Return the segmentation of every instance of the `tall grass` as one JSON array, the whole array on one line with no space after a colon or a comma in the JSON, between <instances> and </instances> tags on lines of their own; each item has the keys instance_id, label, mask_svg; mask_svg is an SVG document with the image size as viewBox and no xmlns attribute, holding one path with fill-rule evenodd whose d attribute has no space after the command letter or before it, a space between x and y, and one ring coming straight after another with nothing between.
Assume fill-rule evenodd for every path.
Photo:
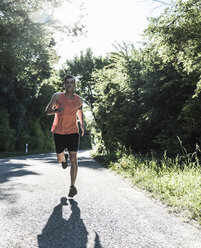
<instances>
[{"instance_id":1,"label":"tall grass","mask_svg":"<svg viewBox=\"0 0 201 248\"><path fill-rule=\"evenodd\" d=\"M168 157L166 151L161 158L157 158L152 152L151 156L146 156L129 154L125 154L119 158L116 162L112 162L108 163L109 167L114 170L130 179L133 184L142 189L150 192L154 198L160 199L165 204L170 207L172 212L173 211L180 213L188 219L194 219L201 225L201 167L198 155L200 153L200 149L197 145L195 153L187 153L180 140L180 144L182 147L182 155L172 158ZM108 159L106 159L107 163Z\"/></svg>"}]
</instances>

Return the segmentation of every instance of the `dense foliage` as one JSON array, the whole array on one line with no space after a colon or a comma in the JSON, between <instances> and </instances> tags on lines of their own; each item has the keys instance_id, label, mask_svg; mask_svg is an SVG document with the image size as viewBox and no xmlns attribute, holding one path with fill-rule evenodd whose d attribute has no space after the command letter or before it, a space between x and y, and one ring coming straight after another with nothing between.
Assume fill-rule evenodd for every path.
<instances>
[{"instance_id":1,"label":"dense foliage","mask_svg":"<svg viewBox=\"0 0 201 248\"><path fill-rule=\"evenodd\" d=\"M49 4L59 4L62 0L29 1L25 0L20 1L12 0L5 0L0 2L0 103L1 107L0 112L1 116L0 129L0 151L17 150L25 150L25 143L29 143L29 149L49 149L54 148L49 130L51 124L52 118L47 118L44 113L45 107L50 100L52 95L56 89L55 83L56 77L53 66L58 60L58 58L54 49L55 43L53 36L53 31L57 24L52 22L46 18L42 21L37 19L33 20L32 16ZM75 32L77 28L67 29L67 34Z\"/></svg>"},{"instance_id":2,"label":"dense foliage","mask_svg":"<svg viewBox=\"0 0 201 248\"><path fill-rule=\"evenodd\" d=\"M201 107L201 79L200 75L201 61L201 2L197 0L173 1L159 17L150 19L148 28L144 32L144 43L141 48L135 49L132 44L123 44L118 46L116 51L105 57L95 57L90 49L71 60L67 60L63 69L58 72L54 72L53 65L57 59L54 49L55 42L52 38L52 31L43 23L32 22L29 17L30 9L36 9L41 7L42 2L38 0L30 6L30 1L12 1L6 0L1 3L0 22L0 90L1 117L0 128L0 150L17 149L23 149L28 142L33 149L48 149L52 147L50 129L52 118L44 116L44 109L54 92L63 90L62 86L63 76L69 73L77 77L77 91L85 100L87 107L91 111L93 118L86 124L91 130L91 135L94 143L98 145L99 151L111 153L123 148L137 152L146 153L153 149L159 151L167 150L168 154L177 154L180 150L179 139L189 152L195 151L196 144L201 144L201 121L200 117ZM88 131L84 143L90 143L90 135Z\"/></svg>"},{"instance_id":3,"label":"dense foliage","mask_svg":"<svg viewBox=\"0 0 201 248\"><path fill-rule=\"evenodd\" d=\"M96 64L97 59L93 56L91 51L87 51L86 54L76 58L72 61L67 61L65 70L78 76L80 84L82 87L81 93L88 102L94 116L96 131L95 135L99 143L99 151L114 152L123 147L130 149L136 152L147 152L153 149L160 151L168 150L168 154L174 154L180 152L179 138L190 153L195 150L196 144L200 144L201 140L201 121L200 117L201 107L200 82L201 54L200 40L201 28L201 2L196 0L189 0L187 1L178 1L165 10L163 14L157 18L152 18L148 27L144 33L145 41L144 46L140 49L136 49L131 45L127 44L119 45L116 53L111 53L107 59L102 59L102 63Z\"/></svg>"}]
</instances>

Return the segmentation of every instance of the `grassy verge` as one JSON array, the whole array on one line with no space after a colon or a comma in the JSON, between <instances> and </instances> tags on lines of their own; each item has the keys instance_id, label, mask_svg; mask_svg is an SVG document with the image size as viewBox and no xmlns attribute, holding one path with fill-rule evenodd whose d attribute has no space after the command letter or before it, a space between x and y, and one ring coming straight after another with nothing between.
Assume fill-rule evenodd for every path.
<instances>
[{"instance_id":1,"label":"grassy verge","mask_svg":"<svg viewBox=\"0 0 201 248\"><path fill-rule=\"evenodd\" d=\"M21 151L7 152L1 152L0 155L0 159L5 158L17 156L23 156L35 154L47 153L54 152L53 150L40 150L42 151L36 150L30 150L27 154L25 151Z\"/></svg>"},{"instance_id":2,"label":"grassy verge","mask_svg":"<svg viewBox=\"0 0 201 248\"><path fill-rule=\"evenodd\" d=\"M115 162L109 162L111 156L94 156L98 161L108 165L111 169L124 176L130 179L133 184L142 189L150 192L154 198L158 199L171 208L171 210L180 213L189 219L195 219L201 226L201 168L197 156L189 160L189 156L185 157L178 157L174 159L170 159L165 156L161 159L151 158L143 158L142 156L124 155Z\"/></svg>"}]
</instances>

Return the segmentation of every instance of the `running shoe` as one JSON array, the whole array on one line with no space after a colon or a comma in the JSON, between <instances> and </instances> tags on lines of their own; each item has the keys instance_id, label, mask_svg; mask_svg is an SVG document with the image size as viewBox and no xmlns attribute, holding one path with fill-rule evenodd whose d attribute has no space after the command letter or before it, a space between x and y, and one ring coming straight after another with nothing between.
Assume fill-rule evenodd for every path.
<instances>
[{"instance_id":1,"label":"running shoe","mask_svg":"<svg viewBox=\"0 0 201 248\"><path fill-rule=\"evenodd\" d=\"M68 164L68 154L65 154L65 157L66 161L64 162L62 162L62 168L65 169L67 168Z\"/></svg>"},{"instance_id":2,"label":"running shoe","mask_svg":"<svg viewBox=\"0 0 201 248\"><path fill-rule=\"evenodd\" d=\"M70 190L68 196L69 197L73 197L77 194L77 190L75 186L70 186Z\"/></svg>"}]
</instances>

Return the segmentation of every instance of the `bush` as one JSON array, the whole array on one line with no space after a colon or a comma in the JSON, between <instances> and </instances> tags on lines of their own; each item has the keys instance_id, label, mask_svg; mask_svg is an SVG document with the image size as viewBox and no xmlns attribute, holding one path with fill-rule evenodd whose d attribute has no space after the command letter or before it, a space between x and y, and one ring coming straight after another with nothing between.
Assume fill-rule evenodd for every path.
<instances>
[{"instance_id":1,"label":"bush","mask_svg":"<svg viewBox=\"0 0 201 248\"><path fill-rule=\"evenodd\" d=\"M40 119L35 117L28 117L26 128L26 129L22 131L20 138L20 150L24 150L27 143L29 145L29 149L34 150L50 150L54 149L54 143L50 132L42 130L40 122Z\"/></svg>"},{"instance_id":2,"label":"bush","mask_svg":"<svg viewBox=\"0 0 201 248\"><path fill-rule=\"evenodd\" d=\"M0 151L6 151L11 150L12 152L15 148L16 139L15 136L15 130L10 127L10 116L6 108L1 107L0 110L1 121L0 124Z\"/></svg>"}]
</instances>

